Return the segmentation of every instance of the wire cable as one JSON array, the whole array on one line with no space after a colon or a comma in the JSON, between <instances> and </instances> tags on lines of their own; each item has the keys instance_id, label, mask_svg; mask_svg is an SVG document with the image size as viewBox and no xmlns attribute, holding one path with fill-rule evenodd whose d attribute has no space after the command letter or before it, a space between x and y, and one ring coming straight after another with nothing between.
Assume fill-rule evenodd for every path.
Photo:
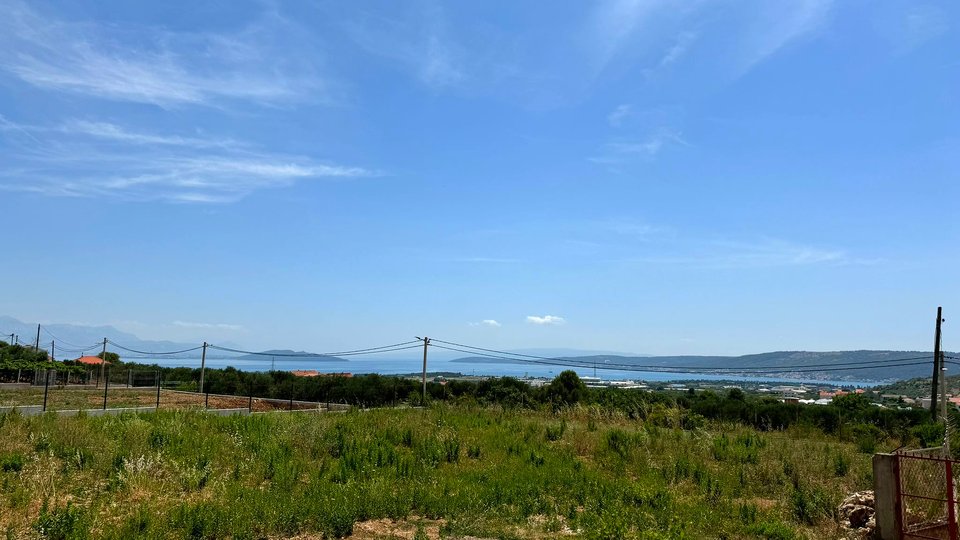
<instances>
[{"instance_id":1,"label":"wire cable","mask_svg":"<svg viewBox=\"0 0 960 540\"><path fill-rule=\"evenodd\" d=\"M748 370L739 370L735 368L719 368L668 366L624 365L579 363L574 361L558 361L554 359L538 360L533 359L525 360L475 352L441 345L432 345L442 349L496 359L518 362L566 367L576 367L588 369L599 369L617 371L633 371L683 373L718 374L751 373L760 375L768 373L775 374L832 371L840 371L923 365L927 365L927 362L910 362L863 366L852 366L808 369L810 365L799 369L774 367L766 368L762 371Z\"/></svg>"},{"instance_id":2,"label":"wire cable","mask_svg":"<svg viewBox=\"0 0 960 540\"><path fill-rule=\"evenodd\" d=\"M65 344L71 347L81 347L81 346L61 339L48 330L45 326L41 326L41 330L53 338L54 341ZM90 346L85 348L91 348Z\"/></svg>"},{"instance_id":3,"label":"wire cable","mask_svg":"<svg viewBox=\"0 0 960 540\"><path fill-rule=\"evenodd\" d=\"M254 355L259 356L285 357L295 357L299 358L310 357L346 356L362 354L374 354L382 352L391 352L395 350L403 350L420 347L418 340L377 347L324 353L272 353L266 352L248 351L213 345L208 345L209 348L240 354Z\"/></svg>"},{"instance_id":4,"label":"wire cable","mask_svg":"<svg viewBox=\"0 0 960 540\"><path fill-rule=\"evenodd\" d=\"M861 365L868 367L874 364L878 364L932 359L932 355L926 356L903 358L893 358L869 360L850 362L841 362L821 364L804 364L766 367L762 366L726 366L712 367L690 366L690 369L706 369L724 371L728 370L735 371L744 371L778 369L799 369L815 367L835 367ZM599 368L601 363L571 358L555 357L547 357L489 349L440 340L431 338L431 345L435 342L468 349L487 352L506 357L516 356L534 360L575 363L587 367L591 367L595 364ZM666 367L661 364L651 364L615 363L603 362L609 366L621 366L629 368L639 367L651 368ZM459 352L470 354L478 354L471 351L460 350ZM519 357L513 360L524 362Z\"/></svg>"},{"instance_id":5,"label":"wire cable","mask_svg":"<svg viewBox=\"0 0 960 540\"><path fill-rule=\"evenodd\" d=\"M178 354L195 351L204 348L200 346L187 349L176 351L152 352L154 351L142 351L129 348L107 339L107 343L114 345L116 347L126 351L144 355L159 356Z\"/></svg>"}]
</instances>

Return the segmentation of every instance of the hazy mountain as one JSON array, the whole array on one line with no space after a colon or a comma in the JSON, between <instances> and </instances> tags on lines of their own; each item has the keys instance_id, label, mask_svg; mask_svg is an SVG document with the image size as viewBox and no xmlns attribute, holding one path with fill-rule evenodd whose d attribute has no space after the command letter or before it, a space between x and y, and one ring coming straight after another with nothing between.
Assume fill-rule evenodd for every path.
<instances>
[{"instance_id":1,"label":"hazy mountain","mask_svg":"<svg viewBox=\"0 0 960 540\"><path fill-rule=\"evenodd\" d=\"M188 349L198 346L198 343L184 343L169 341L142 340L133 334L119 330L111 326L90 326L70 324L41 324L40 347L49 351L51 342L55 342L57 359L73 358L81 355L81 349L85 349L84 354L98 354L100 345L105 337L110 341L130 349L148 352L164 352ZM14 318L0 315L0 340L9 341L11 333L19 335L19 343L34 344L37 336L37 324L25 323ZM122 357L132 356L136 354L123 350L112 344L108 344L108 351L120 353Z\"/></svg>"}]
</instances>

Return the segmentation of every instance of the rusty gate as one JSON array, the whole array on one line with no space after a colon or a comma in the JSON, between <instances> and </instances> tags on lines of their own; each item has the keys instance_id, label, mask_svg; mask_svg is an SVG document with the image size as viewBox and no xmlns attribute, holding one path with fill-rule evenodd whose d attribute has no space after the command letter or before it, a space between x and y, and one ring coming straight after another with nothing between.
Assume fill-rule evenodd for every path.
<instances>
[{"instance_id":1,"label":"rusty gate","mask_svg":"<svg viewBox=\"0 0 960 540\"><path fill-rule=\"evenodd\" d=\"M908 451L897 454L896 470L897 498L897 522L901 540L959 540L957 518L957 479L960 474L960 462L944 457L941 448Z\"/></svg>"}]
</instances>

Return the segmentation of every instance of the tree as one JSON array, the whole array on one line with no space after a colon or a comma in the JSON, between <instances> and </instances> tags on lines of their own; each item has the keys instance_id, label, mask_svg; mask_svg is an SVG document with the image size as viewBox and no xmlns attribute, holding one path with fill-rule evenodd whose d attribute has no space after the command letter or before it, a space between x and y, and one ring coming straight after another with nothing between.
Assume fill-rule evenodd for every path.
<instances>
[{"instance_id":1,"label":"tree","mask_svg":"<svg viewBox=\"0 0 960 540\"><path fill-rule=\"evenodd\" d=\"M109 363L116 365L120 363L120 357L118 353L107 351L105 360ZM102 352L95 355L103 360L104 357L104 353Z\"/></svg>"},{"instance_id":2,"label":"tree","mask_svg":"<svg viewBox=\"0 0 960 540\"><path fill-rule=\"evenodd\" d=\"M556 404L569 405L580 402L586 396L586 387L574 370L565 370L558 375L550 384L547 389L547 397Z\"/></svg>"}]
</instances>

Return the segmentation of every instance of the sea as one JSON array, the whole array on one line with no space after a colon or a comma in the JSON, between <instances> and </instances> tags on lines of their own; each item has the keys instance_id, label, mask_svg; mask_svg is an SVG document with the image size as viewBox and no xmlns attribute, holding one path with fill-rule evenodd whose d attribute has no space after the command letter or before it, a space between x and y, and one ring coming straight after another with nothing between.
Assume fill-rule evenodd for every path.
<instances>
[{"instance_id":1,"label":"sea","mask_svg":"<svg viewBox=\"0 0 960 540\"><path fill-rule=\"evenodd\" d=\"M602 380L613 381L659 382L700 381L737 381L753 383L785 383L833 386L871 387L882 383L871 381L810 379L782 377L767 377L726 374L686 373L650 371L629 371L588 367L571 367L524 363L476 363L458 362L447 359L428 360L427 372L446 372L472 376L507 376L521 378L553 378L562 371L572 369L582 377L598 377ZM255 359L207 357L206 367L223 368L230 366L242 371L297 370L315 370L322 373L380 374L384 375L419 374L422 370L422 358L415 359L353 358L347 361L320 361L303 358L290 358L265 356ZM123 360L169 367L200 367L202 358L140 358L124 357Z\"/></svg>"}]
</instances>

